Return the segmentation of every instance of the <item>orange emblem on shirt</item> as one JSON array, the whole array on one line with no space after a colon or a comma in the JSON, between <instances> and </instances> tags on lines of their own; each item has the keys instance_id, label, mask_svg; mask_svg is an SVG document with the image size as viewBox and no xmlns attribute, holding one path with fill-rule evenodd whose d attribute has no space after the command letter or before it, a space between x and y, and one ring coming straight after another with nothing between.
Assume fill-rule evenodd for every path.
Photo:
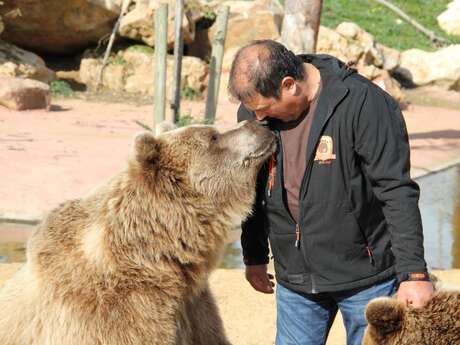
<instances>
[{"instance_id":1,"label":"orange emblem on shirt","mask_svg":"<svg viewBox=\"0 0 460 345\"><path fill-rule=\"evenodd\" d=\"M322 164L330 164L332 160L336 159L336 155L333 152L333 142L331 137L329 136L322 136L319 143L317 148L316 153L314 160L319 162L317 163Z\"/></svg>"}]
</instances>

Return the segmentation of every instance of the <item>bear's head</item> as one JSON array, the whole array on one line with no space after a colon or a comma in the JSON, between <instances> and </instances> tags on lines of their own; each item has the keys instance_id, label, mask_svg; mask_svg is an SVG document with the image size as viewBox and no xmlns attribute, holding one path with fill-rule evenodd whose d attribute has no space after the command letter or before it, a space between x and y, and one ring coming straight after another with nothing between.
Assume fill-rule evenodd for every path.
<instances>
[{"instance_id":1,"label":"bear's head","mask_svg":"<svg viewBox=\"0 0 460 345\"><path fill-rule=\"evenodd\" d=\"M167 131L156 136L148 132L138 135L135 140L134 149L134 157L131 161L130 168L131 172L137 175L154 194L157 192L172 196L178 201L186 195L201 195L201 200L205 198L224 211L227 207L238 213L248 213L254 199L257 174L262 164L276 149L275 138L271 132L254 121L250 122L246 121L226 131L219 131L216 127L208 125L195 125Z\"/></svg>"},{"instance_id":2,"label":"bear's head","mask_svg":"<svg viewBox=\"0 0 460 345\"><path fill-rule=\"evenodd\" d=\"M368 324L362 343L364 345L386 345L395 344L395 338L399 333L403 325L404 313L404 305L393 298L377 298L370 302L367 307L365 313Z\"/></svg>"},{"instance_id":3,"label":"bear's head","mask_svg":"<svg viewBox=\"0 0 460 345\"><path fill-rule=\"evenodd\" d=\"M460 344L460 293L457 291L438 291L423 308L417 309L407 306L393 298L387 297L374 299L368 305L365 313L368 325L361 345L411 345L415 344L424 345L447 345Z\"/></svg>"}]
</instances>

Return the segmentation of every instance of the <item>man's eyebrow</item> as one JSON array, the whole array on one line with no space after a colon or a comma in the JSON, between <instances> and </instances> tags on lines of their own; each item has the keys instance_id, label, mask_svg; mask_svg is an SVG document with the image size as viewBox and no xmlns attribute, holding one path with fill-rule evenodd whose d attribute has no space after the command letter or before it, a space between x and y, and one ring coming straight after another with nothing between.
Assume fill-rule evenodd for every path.
<instances>
[{"instance_id":1,"label":"man's eyebrow","mask_svg":"<svg viewBox=\"0 0 460 345\"><path fill-rule=\"evenodd\" d=\"M257 111L265 109L269 107L271 105L261 105L257 107L252 110L253 111Z\"/></svg>"}]
</instances>

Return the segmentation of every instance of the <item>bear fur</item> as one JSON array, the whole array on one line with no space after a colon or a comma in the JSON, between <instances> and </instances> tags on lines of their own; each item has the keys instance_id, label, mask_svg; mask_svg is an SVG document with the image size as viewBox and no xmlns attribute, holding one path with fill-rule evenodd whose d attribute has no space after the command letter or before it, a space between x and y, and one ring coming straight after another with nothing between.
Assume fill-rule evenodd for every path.
<instances>
[{"instance_id":1,"label":"bear fur","mask_svg":"<svg viewBox=\"0 0 460 345\"><path fill-rule=\"evenodd\" d=\"M393 298L378 298L370 302L366 309L366 317L368 321L368 326L365 333L362 344L368 345L460 345L460 291L445 291L441 290L436 292L432 299L422 309L415 309L405 305Z\"/></svg>"},{"instance_id":2,"label":"bear fur","mask_svg":"<svg viewBox=\"0 0 460 345\"><path fill-rule=\"evenodd\" d=\"M276 145L273 135L266 129L252 122L246 122L226 132L220 132L211 126L191 126L164 133L156 137L146 132L135 137L133 153L126 169L84 198L65 202L50 212L34 232L28 242L26 264L4 286L0 292L0 345L228 345L216 305L207 284L207 278L211 270L216 267L223 251L227 229L237 226L250 212L254 200L257 172L264 161L274 152Z\"/></svg>"}]
</instances>

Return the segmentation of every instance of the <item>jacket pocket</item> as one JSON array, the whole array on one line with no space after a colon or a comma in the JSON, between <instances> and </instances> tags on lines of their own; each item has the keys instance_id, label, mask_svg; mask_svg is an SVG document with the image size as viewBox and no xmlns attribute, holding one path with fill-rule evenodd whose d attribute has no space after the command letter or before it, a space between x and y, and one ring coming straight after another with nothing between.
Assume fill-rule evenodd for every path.
<instances>
[{"instance_id":1,"label":"jacket pocket","mask_svg":"<svg viewBox=\"0 0 460 345\"><path fill-rule=\"evenodd\" d=\"M302 250L299 248L295 247L295 234L278 234L271 232L269 236L273 257L274 257L276 273L279 274L282 279L286 279L288 276L304 274L306 271L306 265Z\"/></svg>"}]
</instances>

